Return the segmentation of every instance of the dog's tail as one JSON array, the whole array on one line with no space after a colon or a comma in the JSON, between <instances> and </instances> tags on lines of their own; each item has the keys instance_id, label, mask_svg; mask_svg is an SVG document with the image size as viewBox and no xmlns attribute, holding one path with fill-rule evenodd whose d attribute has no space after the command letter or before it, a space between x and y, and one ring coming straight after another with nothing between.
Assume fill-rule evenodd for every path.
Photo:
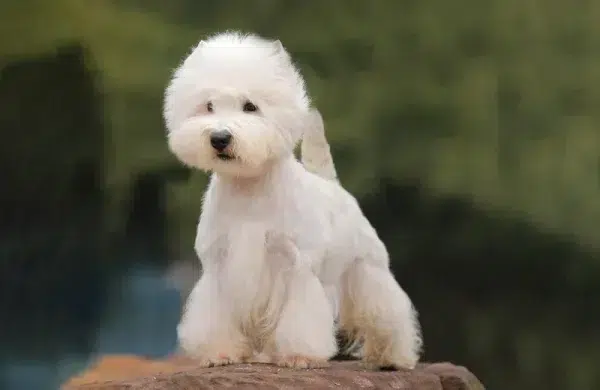
<instances>
[{"instance_id":1,"label":"dog's tail","mask_svg":"<svg viewBox=\"0 0 600 390\"><path fill-rule=\"evenodd\" d=\"M323 119L319 111L314 107L309 116L309 122L302 139L301 148L301 159L302 163L307 170L326 179L337 181L337 174L331 153L329 144L326 137Z\"/></svg>"}]
</instances>

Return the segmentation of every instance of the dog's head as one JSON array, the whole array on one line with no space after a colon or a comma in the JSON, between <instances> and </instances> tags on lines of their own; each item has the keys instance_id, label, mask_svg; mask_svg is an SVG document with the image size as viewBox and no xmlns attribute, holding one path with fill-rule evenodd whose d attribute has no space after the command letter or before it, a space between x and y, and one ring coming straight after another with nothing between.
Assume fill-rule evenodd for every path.
<instances>
[{"instance_id":1,"label":"dog's head","mask_svg":"<svg viewBox=\"0 0 600 390\"><path fill-rule=\"evenodd\" d=\"M250 177L263 174L274 161L291 154L302 133L302 124L309 112L309 100L302 77L292 62L290 56L279 41L269 41L257 36L230 32L216 35L200 42L177 69L166 91L164 113L168 133L169 149L185 164L202 170L237 176Z\"/></svg>"}]
</instances>

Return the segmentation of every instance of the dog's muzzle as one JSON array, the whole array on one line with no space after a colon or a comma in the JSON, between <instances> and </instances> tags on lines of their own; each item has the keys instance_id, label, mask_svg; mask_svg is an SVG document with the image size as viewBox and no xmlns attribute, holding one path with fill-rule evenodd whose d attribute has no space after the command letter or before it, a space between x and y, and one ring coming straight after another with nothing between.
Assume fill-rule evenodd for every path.
<instances>
[{"instance_id":1,"label":"dog's muzzle","mask_svg":"<svg viewBox=\"0 0 600 390\"><path fill-rule=\"evenodd\" d=\"M210 142L212 147L218 152L223 152L227 147L231 143L232 135L228 130L215 130L210 133Z\"/></svg>"}]
</instances>

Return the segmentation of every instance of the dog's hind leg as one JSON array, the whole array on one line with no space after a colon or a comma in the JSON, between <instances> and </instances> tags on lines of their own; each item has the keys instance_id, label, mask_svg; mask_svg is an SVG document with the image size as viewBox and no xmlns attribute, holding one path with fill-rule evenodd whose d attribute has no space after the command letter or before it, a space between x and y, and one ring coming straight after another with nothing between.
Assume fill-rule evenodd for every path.
<instances>
[{"instance_id":1,"label":"dog's hind leg","mask_svg":"<svg viewBox=\"0 0 600 390\"><path fill-rule=\"evenodd\" d=\"M408 296L400 286L387 268L368 264L361 260L356 260L343 275L342 297L340 317L340 327L358 342L362 343L362 360L370 368L413 368L418 361L422 343L417 314Z\"/></svg>"}]
</instances>

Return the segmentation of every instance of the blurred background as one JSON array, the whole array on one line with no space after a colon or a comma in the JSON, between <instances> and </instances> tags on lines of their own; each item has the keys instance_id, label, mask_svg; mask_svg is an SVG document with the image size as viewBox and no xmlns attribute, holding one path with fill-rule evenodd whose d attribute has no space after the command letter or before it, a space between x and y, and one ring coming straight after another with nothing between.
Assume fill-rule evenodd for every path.
<instances>
[{"instance_id":1,"label":"blurred background","mask_svg":"<svg viewBox=\"0 0 600 390\"><path fill-rule=\"evenodd\" d=\"M0 0L0 389L54 389L103 353L132 353L161 358L174 351L181 304L199 272L192 246L206 175L185 170L167 150L161 112L162 94L172 70L203 35L229 29L239 29L281 39L301 68L317 107L322 111L343 185L355 194L389 249L395 274L420 311L426 345L424 361L450 361L469 367L490 389L600 389L600 236L600 1L517 0L308 0L205 1L201 0Z\"/></svg>"}]
</instances>

